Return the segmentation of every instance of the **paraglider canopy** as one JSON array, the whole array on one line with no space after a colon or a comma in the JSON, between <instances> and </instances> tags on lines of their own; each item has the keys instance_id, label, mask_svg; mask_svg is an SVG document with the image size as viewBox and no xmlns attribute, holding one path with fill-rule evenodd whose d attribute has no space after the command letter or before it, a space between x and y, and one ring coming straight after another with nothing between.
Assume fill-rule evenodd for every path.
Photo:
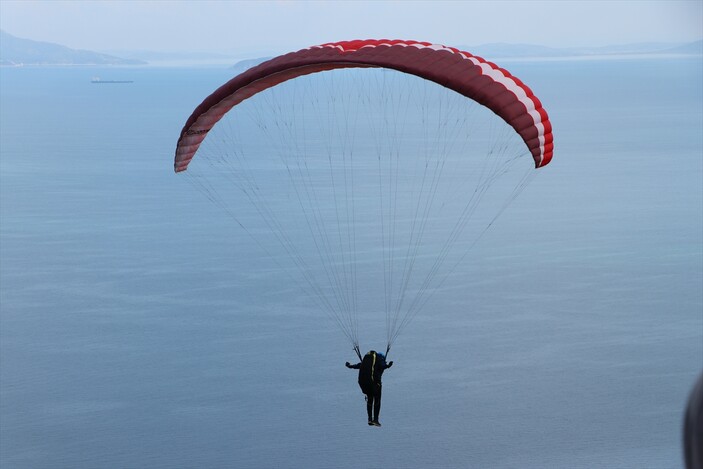
<instances>
[{"instance_id":1,"label":"paraglider canopy","mask_svg":"<svg viewBox=\"0 0 703 469\"><path fill-rule=\"evenodd\" d=\"M176 173L185 170L208 132L233 106L266 89L296 77L323 71L343 68L374 67L393 69L433 81L457 92L489 108L507 122L523 139L534 159L536 168L549 164L553 154L552 131L547 114L539 100L529 88L506 70L486 60L455 48L423 42L403 40L355 40L323 44L280 56L258 65L235 77L206 98L190 117L183 128L178 141L174 166Z\"/></svg>"}]
</instances>

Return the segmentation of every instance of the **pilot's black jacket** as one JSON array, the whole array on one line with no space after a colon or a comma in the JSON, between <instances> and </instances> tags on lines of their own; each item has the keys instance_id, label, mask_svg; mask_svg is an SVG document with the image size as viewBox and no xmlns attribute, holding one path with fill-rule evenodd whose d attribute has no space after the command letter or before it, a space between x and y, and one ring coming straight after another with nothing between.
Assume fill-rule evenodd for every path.
<instances>
[{"instance_id":1,"label":"pilot's black jacket","mask_svg":"<svg viewBox=\"0 0 703 469\"><path fill-rule=\"evenodd\" d=\"M369 351L364 357L361 362L353 365L349 365L349 368L359 369L359 373L358 382L364 394L371 394L375 392L374 388L382 386L382 375L384 371L392 365L387 363L384 356L374 351Z\"/></svg>"}]
</instances>

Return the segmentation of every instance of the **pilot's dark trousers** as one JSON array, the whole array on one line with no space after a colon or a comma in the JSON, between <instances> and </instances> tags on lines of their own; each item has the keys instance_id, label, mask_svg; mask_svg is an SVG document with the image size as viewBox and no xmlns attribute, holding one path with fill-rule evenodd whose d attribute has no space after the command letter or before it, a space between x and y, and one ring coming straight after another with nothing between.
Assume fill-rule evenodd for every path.
<instances>
[{"instance_id":1,"label":"pilot's dark trousers","mask_svg":"<svg viewBox=\"0 0 703 469\"><path fill-rule=\"evenodd\" d=\"M382 391L382 385L374 385L372 388L372 392L366 394L367 408L367 412L369 421L378 421L380 411ZM372 410L373 412L373 420L372 417Z\"/></svg>"}]
</instances>

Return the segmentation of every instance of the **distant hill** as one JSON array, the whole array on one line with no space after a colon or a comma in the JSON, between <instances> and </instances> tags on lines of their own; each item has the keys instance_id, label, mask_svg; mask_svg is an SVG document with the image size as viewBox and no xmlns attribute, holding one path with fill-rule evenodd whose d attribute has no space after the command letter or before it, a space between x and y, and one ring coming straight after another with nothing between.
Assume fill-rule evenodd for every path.
<instances>
[{"instance_id":1,"label":"distant hill","mask_svg":"<svg viewBox=\"0 0 703 469\"><path fill-rule=\"evenodd\" d=\"M141 60L145 61L152 65L157 64L230 64L237 55L224 53L193 51L158 51L144 49L140 50L106 50L102 52L128 59Z\"/></svg>"},{"instance_id":2,"label":"distant hill","mask_svg":"<svg viewBox=\"0 0 703 469\"><path fill-rule=\"evenodd\" d=\"M566 55L564 50L550 47L527 44L488 43L474 46L459 46L459 50L464 50L478 56L488 59L510 57L554 57Z\"/></svg>"},{"instance_id":3,"label":"distant hill","mask_svg":"<svg viewBox=\"0 0 703 469\"><path fill-rule=\"evenodd\" d=\"M125 59L105 54L84 50L78 50L52 43L35 41L16 37L0 29L0 66L30 65L138 65L147 64L143 60Z\"/></svg>"},{"instance_id":4,"label":"distant hill","mask_svg":"<svg viewBox=\"0 0 703 469\"><path fill-rule=\"evenodd\" d=\"M57 44L18 38L0 29L0 66L33 65L143 65L149 63L180 63L194 65L232 63L230 54L207 52L162 52L142 50L138 51L113 51L109 54L90 51L73 49ZM594 47L563 48L524 44L491 43L470 46L457 44L457 48L490 60L509 58L556 58L628 55L680 55L703 56L703 39L689 43L641 43ZM233 71L240 73L272 57L267 56L239 61L232 66ZM271 52L259 51L262 56Z\"/></svg>"},{"instance_id":5,"label":"distant hill","mask_svg":"<svg viewBox=\"0 0 703 469\"><path fill-rule=\"evenodd\" d=\"M559 48L527 44L491 43L472 46L459 45L457 48L489 60L511 58L547 58L592 57L624 55L684 55L699 56L703 55L703 40L684 44L668 43L641 43L605 46L599 47ZM237 73L243 72L273 57L260 57L238 61L232 66L232 70Z\"/></svg>"},{"instance_id":6,"label":"distant hill","mask_svg":"<svg viewBox=\"0 0 703 469\"><path fill-rule=\"evenodd\" d=\"M562 57L581 57L592 56L658 54L703 55L703 40L685 44L667 43L641 43L616 45L596 47L583 47L557 48L526 44L516 44L494 43L471 46L459 46L458 48L490 60L500 58L520 58L543 57L551 58Z\"/></svg>"},{"instance_id":7,"label":"distant hill","mask_svg":"<svg viewBox=\"0 0 703 469\"><path fill-rule=\"evenodd\" d=\"M274 57L263 57L259 58L248 59L242 60L236 63L232 67L233 71L238 72L243 72Z\"/></svg>"},{"instance_id":8,"label":"distant hill","mask_svg":"<svg viewBox=\"0 0 703 469\"><path fill-rule=\"evenodd\" d=\"M682 45L668 49L664 52L672 53L691 54L699 55L703 55L703 40L699 40L691 43Z\"/></svg>"}]
</instances>

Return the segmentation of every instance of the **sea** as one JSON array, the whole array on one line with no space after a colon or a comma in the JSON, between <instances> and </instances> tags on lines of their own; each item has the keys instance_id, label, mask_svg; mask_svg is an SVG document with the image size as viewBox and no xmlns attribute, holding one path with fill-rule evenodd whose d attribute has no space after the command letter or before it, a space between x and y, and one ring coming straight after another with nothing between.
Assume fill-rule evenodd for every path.
<instances>
[{"instance_id":1,"label":"sea","mask_svg":"<svg viewBox=\"0 0 703 469\"><path fill-rule=\"evenodd\" d=\"M260 258L238 226L172 167L179 131L196 105L235 73L226 66L130 67L20 67L0 69L0 468L682 468L682 416L690 390L703 368L703 60L699 57L633 56L548 60L509 60L499 63L533 89L549 113L554 133L555 155L472 249L466 263L399 336L389 356L395 365L384 374L381 428L369 427L355 374L343 366L357 357L334 323L302 295L288 276ZM131 83L90 83L94 77ZM366 341L363 350L384 346Z\"/></svg>"}]
</instances>

